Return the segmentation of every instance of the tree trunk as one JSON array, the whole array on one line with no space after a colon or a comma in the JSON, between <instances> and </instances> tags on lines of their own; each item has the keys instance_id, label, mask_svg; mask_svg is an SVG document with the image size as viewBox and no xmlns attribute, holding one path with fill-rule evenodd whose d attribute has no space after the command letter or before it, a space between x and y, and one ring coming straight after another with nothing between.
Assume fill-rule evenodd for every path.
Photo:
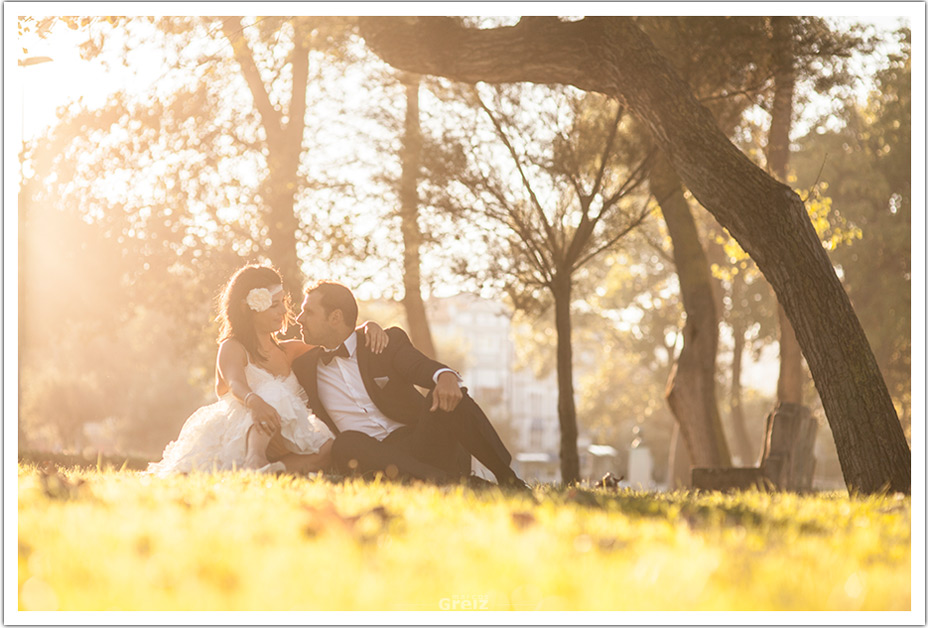
<instances>
[{"instance_id":1,"label":"tree trunk","mask_svg":"<svg viewBox=\"0 0 928 628\"><path fill-rule=\"evenodd\" d=\"M778 304L777 311L780 332L779 343L780 359L777 392L778 403L790 403L802 406L803 365L801 350L794 331L782 306Z\"/></svg>"},{"instance_id":2,"label":"tree trunk","mask_svg":"<svg viewBox=\"0 0 928 628\"><path fill-rule=\"evenodd\" d=\"M679 422L675 422L672 432L668 455L668 486L671 490L684 489L692 487L692 463L681 433Z\"/></svg>"},{"instance_id":3,"label":"tree trunk","mask_svg":"<svg viewBox=\"0 0 928 628\"><path fill-rule=\"evenodd\" d=\"M738 466L754 463L757 459L759 449L751 446L751 440L748 433L741 401L742 394L741 377L744 353L744 336L746 327L742 316L736 308L741 299L741 292L744 287L744 276L739 272L735 272L732 276L730 283L731 310L728 321L730 326L734 343L730 375L731 381L728 400L729 404L729 415L731 427L732 463ZM723 266L728 265L728 256L723 245L714 238L718 234L711 231L704 238L710 266L716 264ZM721 280L713 276L712 285L716 287L718 293L715 302L720 313L725 310L724 289Z\"/></svg>"},{"instance_id":4,"label":"tree trunk","mask_svg":"<svg viewBox=\"0 0 928 628\"><path fill-rule=\"evenodd\" d=\"M578 447L578 431L574 394L572 362L571 325L570 303L572 288L569 272L556 275L552 288L552 292L555 304L555 321L557 340L558 414L561 438L560 447L561 481L565 484L580 481Z\"/></svg>"},{"instance_id":5,"label":"tree trunk","mask_svg":"<svg viewBox=\"0 0 928 628\"><path fill-rule=\"evenodd\" d=\"M555 18L535 18L507 28L469 29L452 17L360 17L363 36L375 52L393 66L409 71L440 75L460 81L562 83L620 98L643 120L689 190L751 256L773 287L793 325L818 389L833 433L845 481L851 488L868 494L887 489L909 493L911 489L911 454L890 397L860 323L798 196L752 163L722 133L712 117L630 17L591 17L573 22L561 22Z\"/></svg>"},{"instance_id":6,"label":"tree trunk","mask_svg":"<svg viewBox=\"0 0 928 628\"><path fill-rule=\"evenodd\" d=\"M651 193L658 199L673 245L673 252L686 318L683 334L683 348L670 374L666 389L666 399L678 423L693 465L700 467L722 467L732 465L719 414L715 391L715 368L718 340L718 321L708 261L700 241L696 225L686 201L682 185L666 159L661 159L653 166L650 176Z\"/></svg>"},{"instance_id":7,"label":"tree trunk","mask_svg":"<svg viewBox=\"0 0 928 628\"><path fill-rule=\"evenodd\" d=\"M276 146L268 142L268 167L267 176L262 186L264 192L265 208L265 224L271 245L262 251L277 268L283 277L284 287L294 303L299 304L302 299L303 279L300 262L296 248L296 234L299 228L299 221L295 213L295 196L297 185L298 151L296 158L288 146Z\"/></svg>"},{"instance_id":8,"label":"tree trunk","mask_svg":"<svg viewBox=\"0 0 928 628\"><path fill-rule=\"evenodd\" d=\"M299 184L298 172L304 131L309 67L308 50L299 37L294 43L291 60L293 78L287 120L284 124L282 113L272 104L249 45L243 36L241 18L225 18L223 22L223 32L229 41L260 116L266 134L267 162L267 175L262 184L262 197L264 208L264 222L271 245L260 249L279 270L283 278L285 290L297 304L302 300L303 278L296 245L299 220L295 212L295 199Z\"/></svg>"},{"instance_id":9,"label":"tree trunk","mask_svg":"<svg viewBox=\"0 0 928 628\"><path fill-rule=\"evenodd\" d=\"M816 425L810 413L802 405L802 392L804 372L801 350L793 328L782 305L778 303L777 311L780 334L779 340L780 358L776 409L769 417L765 440L764 464L776 485L789 490L807 490L811 488L812 474L814 467L814 444ZM789 157L789 137L792 121L792 109L795 81L795 70L793 46L793 18L786 16L770 17L773 50L774 92L771 121L767 149L767 162L771 175L786 183Z\"/></svg>"},{"instance_id":10,"label":"tree trunk","mask_svg":"<svg viewBox=\"0 0 928 628\"><path fill-rule=\"evenodd\" d=\"M742 403L742 391L741 380L743 356L745 344L745 330L743 324L737 320L732 320L732 329L734 342L731 372L730 407L730 412L735 449L741 466L750 465L756 463L757 453L751 443L746 426ZM733 292L732 301L735 302L734 293L735 278L733 282Z\"/></svg>"},{"instance_id":11,"label":"tree trunk","mask_svg":"<svg viewBox=\"0 0 928 628\"><path fill-rule=\"evenodd\" d=\"M401 227L404 245L403 262L404 305L409 332L413 345L429 357L435 358L436 354L421 293L420 252L422 235L418 222L418 197L417 184L420 165L422 144L419 121L419 75L404 73L403 80L406 96L406 109L402 155L402 171L399 188Z\"/></svg>"},{"instance_id":12,"label":"tree trunk","mask_svg":"<svg viewBox=\"0 0 928 628\"><path fill-rule=\"evenodd\" d=\"M789 135L791 128L795 75L792 35L792 17L778 16L771 18L773 48L774 92L771 121L766 154L769 172L779 181L786 182L789 157ZM802 404L803 365L801 351L795 333L783 308L778 303L778 318L780 333L780 366L777 393L779 403Z\"/></svg>"}]
</instances>

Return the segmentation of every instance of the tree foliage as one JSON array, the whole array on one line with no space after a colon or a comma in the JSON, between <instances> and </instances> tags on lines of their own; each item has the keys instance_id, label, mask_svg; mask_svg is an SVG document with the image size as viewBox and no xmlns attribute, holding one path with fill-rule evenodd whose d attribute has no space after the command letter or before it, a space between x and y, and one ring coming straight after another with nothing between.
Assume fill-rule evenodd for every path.
<instances>
[{"instance_id":1,"label":"tree foliage","mask_svg":"<svg viewBox=\"0 0 928 628\"><path fill-rule=\"evenodd\" d=\"M458 221L455 226L476 228L493 264L485 265L467 249L457 256L458 270L482 284L505 291L519 309L536 312L550 306L550 291L558 274L572 275L599 254L610 249L651 211L637 188L643 180L650 148L628 129L629 121L620 106L594 95L525 85L474 91L459 95L474 107L466 120L455 115L453 124L430 143L428 158L430 181L425 197L434 208Z\"/></svg>"},{"instance_id":2,"label":"tree foliage","mask_svg":"<svg viewBox=\"0 0 928 628\"><path fill-rule=\"evenodd\" d=\"M550 305L555 313L561 437L561 474L564 482L579 480L576 409L574 403L571 311L577 274L598 255L611 249L646 218L651 208L638 188L648 172L649 148L629 127L623 107L600 97L571 90L522 85L490 90L463 89L460 97L470 104L479 118L445 130L439 142L431 144L433 166L444 165L431 188L431 202L455 218L457 226L466 223L476 228L490 263L475 266L472 246L461 254L458 270L505 290L518 311L541 312Z\"/></svg>"}]
</instances>

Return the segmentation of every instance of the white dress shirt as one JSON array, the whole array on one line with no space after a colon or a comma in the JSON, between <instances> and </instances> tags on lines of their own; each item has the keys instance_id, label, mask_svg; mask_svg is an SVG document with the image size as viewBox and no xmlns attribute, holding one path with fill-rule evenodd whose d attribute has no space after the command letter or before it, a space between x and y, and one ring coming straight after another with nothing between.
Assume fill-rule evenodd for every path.
<instances>
[{"instance_id":1,"label":"white dress shirt","mask_svg":"<svg viewBox=\"0 0 928 628\"><path fill-rule=\"evenodd\" d=\"M366 390L359 368L357 356L357 335L353 333L343 342L349 354L347 358L336 356L327 364L319 361L317 367L317 378L318 394L324 408L340 431L358 430L380 441L404 424L387 417L376 407ZM446 371L455 372L450 369L439 369L433 376L434 381L442 373Z\"/></svg>"}]
</instances>

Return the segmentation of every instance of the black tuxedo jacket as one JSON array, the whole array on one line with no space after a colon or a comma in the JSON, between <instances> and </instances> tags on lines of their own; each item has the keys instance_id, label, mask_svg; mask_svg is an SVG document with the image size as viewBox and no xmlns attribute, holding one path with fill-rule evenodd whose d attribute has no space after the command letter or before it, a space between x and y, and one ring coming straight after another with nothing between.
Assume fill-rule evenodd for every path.
<instances>
[{"instance_id":1,"label":"black tuxedo jacket","mask_svg":"<svg viewBox=\"0 0 928 628\"><path fill-rule=\"evenodd\" d=\"M374 354L366 347L362 332L357 331L357 354L359 369L367 392L374 404L389 418L408 425L415 424L423 414L429 412L431 401L422 395L416 386L431 390L435 387L433 376L436 371L447 367L443 364L429 358L415 348L404 331L396 326L385 330L389 338L388 346L381 354ZM324 351L323 347L315 347L293 361L292 369L307 394L310 408L336 435L340 432L323 405L318 393L317 372L318 362ZM511 458L486 416L476 404L469 399L469 403L461 403L455 411L472 413L473 424L495 452L508 464Z\"/></svg>"},{"instance_id":2,"label":"black tuxedo jacket","mask_svg":"<svg viewBox=\"0 0 928 628\"><path fill-rule=\"evenodd\" d=\"M430 389L435 387L432 377L437 370L448 367L429 358L414 348L405 332L399 328L393 327L385 330L389 338L388 346L381 354L374 354L366 347L362 332L357 332L357 360L365 388L373 402L387 417L405 424L412 424L416 422L422 411L429 411L425 397L416 389L415 385ZM292 369L308 395L310 408L336 435L339 431L324 407L318 394L317 373L318 362L324 351L323 347L315 347L294 361Z\"/></svg>"}]
</instances>

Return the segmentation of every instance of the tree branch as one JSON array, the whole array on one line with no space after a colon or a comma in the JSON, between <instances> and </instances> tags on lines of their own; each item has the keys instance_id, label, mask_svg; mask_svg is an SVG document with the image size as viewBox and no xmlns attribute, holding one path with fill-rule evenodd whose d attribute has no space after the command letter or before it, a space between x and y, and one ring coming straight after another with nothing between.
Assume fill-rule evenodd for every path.
<instances>
[{"instance_id":1,"label":"tree branch","mask_svg":"<svg viewBox=\"0 0 928 628\"><path fill-rule=\"evenodd\" d=\"M546 258L544 248L536 241L535 232L523 217L517 208L513 206L501 188L492 181L492 174L480 170L478 176L459 176L459 182L479 198L481 190L490 195L502 210L494 211L490 205L485 206L483 213L508 226L512 229L527 248L533 264L543 276L547 276L546 269L553 265L553 261Z\"/></svg>"},{"instance_id":2,"label":"tree branch","mask_svg":"<svg viewBox=\"0 0 928 628\"><path fill-rule=\"evenodd\" d=\"M579 201L581 206L581 219L570 244L565 259L566 264L572 264L579 255L594 231L596 226L604 214L608 212L612 204L604 201L600 210L596 216L590 219L590 208L592 204L592 200L601 190L607 163L613 147L619 125L624 113L624 107L619 105L602 153L600 165L594 181L593 187L589 194L581 194Z\"/></svg>"},{"instance_id":3,"label":"tree branch","mask_svg":"<svg viewBox=\"0 0 928 628\"><path fill-rule=\"evenodd\" d=\"M370 48L388 63L398 68L424 74L437 74L462 82L472 84L479 82L500 83L529 81L541 84L567 83L592 91L597 91L590 81L583 80L582 72L577 71L578 67L589 67L595 60L591 58L587 34L588 19L572 22L545 20L524 20L515 26L489 29L467 28L456 18L403 16L399 17L360 17L359 22L361 33ZM539 48L535 42L542 35L547 45Z\"/></svg>"},{"instance_id":4,"label":"tree branch","mask_svg":"<svg viewBox=\"0 0 928 628\"><path fill-rule=\"evenodd\" d=\"M540 223L543 227L555 259L558 255L560 247L555 234L523 168L518 154L495 115L483 101L475 87L473 94L482 110L486 113L491 121L498 136L506 147L513 159L533 206L537 213Z\"/></svg>"},{"instance_id":5,"label":"tree branch","mask_svg":"<svg viewBox=\"0 0 928 628\"><path fill-rule=\"evenodd\" d=\"M644 181L656 153L656 149L652 148L616 192L604 200L604 207L610 206L639 186Z\"/></svg>"},{"instance_id":6,"label":"tree branch","mask_svg":"<svg viewBox=\"0 0 928 628\"><path fill-rule=\"evenodd\" d=\"M594 182L594 186L589 195L591 197L597 195L600 191L606 168L607 161L612 150L619 126L625 112L625 107L620 104L617 107L616 115L610 130L602 155L600 167Z\"/></svg>"},{"instance_id":7,"label":"tree branch","mask_svg":"<svg viewBox=\"0 0 928 628\"><path fill-rule=\"evenodd\" d=\"M282 132L281 123L281 114L273 105L270 100L265 86L255 62L253 54L242 32L240 21L236 18L224 18L222 22L223 33L229 41L232 47L234 56L241 68L244 77L252 94L255 106L262 118L266 131L270 134L278 134Z\"/></svg>"},{"instance_id":8,"label":"tree branch","mask_svg":"<svg viewBox=\"0 0 928 628\"><path fill-rule=\"evenodd\" d=\"M262 147L256 143L247 141L240 136L235 128L229 128L227 131L227 135L234 143L247 150L261 153Z\"/></svg>"},{"instance_id":9,"label":"tree branch","mask_svg":"<svg viewBox=\"0 0 928 628\"><path fill-rule=\"evenodd\" d=\"M511 206L501 191L491 186L487 183L486 188L496 199L505 212L506 221L524 244L528 247L533 264L542 276L547 276L549 268L553 266L553 261L546 258L545 249L536 242L534 232L529 223L525 221L519 211Z\"/></svg>"},{"instance_id":10,"label":"tree branch","mask_svg":"<svg viewBox=\"0 0 928 628\"><path fill-rule=\"evenodd\" d=\"M705 103L721 100L726 100L738 96L743 96L754 97L762 90L767 87L772 79L773 75L769 74L763 78L761 82L751 86L746 87L740 90L724 91L719 93L698 98L698 102Z\"/></svg>"},{"instance_id":11,"label":"tree branch","mask_svg":"<svg viewBox=\"0 0 928 628\"><path fill-rule=\"evenodd\" d=\"M589 253L578 260L571 268L574 271L582 267L597 255L611 247L633 230L639 226L657 207L646 208L634 219L634 220L612 237Z\"/></svg>"}]
</instances>

